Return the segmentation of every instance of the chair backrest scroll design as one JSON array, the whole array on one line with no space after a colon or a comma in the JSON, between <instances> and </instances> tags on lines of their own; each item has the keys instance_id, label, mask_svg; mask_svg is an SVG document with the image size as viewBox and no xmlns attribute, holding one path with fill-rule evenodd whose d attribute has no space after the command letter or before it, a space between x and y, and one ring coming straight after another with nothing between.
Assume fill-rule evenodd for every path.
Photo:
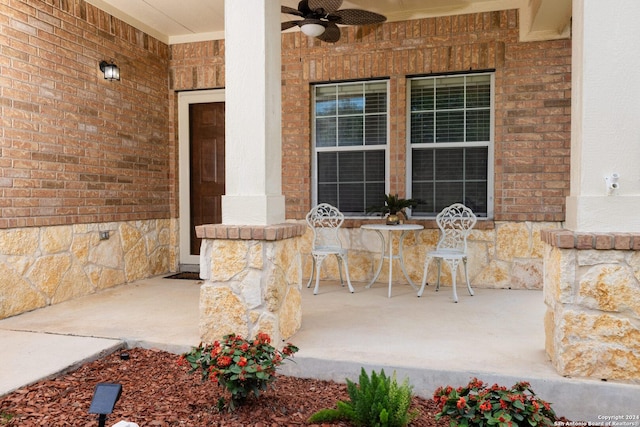
<instances>
[{"instance_id":1,"label":"chair backrest scroll design","mask_svg":"<svg viewBox=\"0 0 640 427\"><path fill-rule=\"evenodd\" d=\"M472 210L460 203L456 203L444 209L437 215L436 220L437 224L441 231L441 235L437 246L437 250L446 249L459 251L467 253L467 238L476 223L477 219Z\"/></svg>"},{"instance_id":2,"label":"chair backrest scroll design","mask_svg":"<svg viewBox=\"0 0 640 427\"><path fill-rule=\"evenodd\" d=\"M339 230L344 221L344 215L335 207L327 203L321 203L311 210L306 216L306 220L313 232L313 248L324 247L342 247L342 243L339 237Z\"/></svg>"}]
</instances>

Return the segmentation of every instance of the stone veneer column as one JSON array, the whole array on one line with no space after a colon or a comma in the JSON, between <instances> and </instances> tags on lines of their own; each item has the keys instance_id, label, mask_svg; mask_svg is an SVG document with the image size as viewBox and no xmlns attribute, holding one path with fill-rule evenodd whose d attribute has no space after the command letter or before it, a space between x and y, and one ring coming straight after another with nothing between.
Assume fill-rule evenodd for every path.
<instances>
[{"instance_id":1,"label":"stone veneer column","mask_svg":"<svg viewBox=\"0 0 640 427\"><path fill-rule=\"evenodd\" d=\"M547 309L545 319L546 351L558 373L564 376L586 377L605 379L640 381L640 233L577 233L567 230L547 230L542 232L542 238L545 243L544 264L544 298Z\"/></svg>"},{"instance_id":2,"label":"stone veneer column","mask_svg":"<svg viewBox=\"0 0 640 427\"><path fill-rule=\"evenodd\" d=\"M206 281L201 287L199 328L202 341L212 342L232 332L247 337L253 337L259 332L267 332L275 343L288 339L300 328L302 316L301 305L301 292L302 272L300 247L305 225L297 223L284 223L270 226L205 225L196 227L196 234L202 241L200 260L201 277Z\"/></svg>"}]
</instances>

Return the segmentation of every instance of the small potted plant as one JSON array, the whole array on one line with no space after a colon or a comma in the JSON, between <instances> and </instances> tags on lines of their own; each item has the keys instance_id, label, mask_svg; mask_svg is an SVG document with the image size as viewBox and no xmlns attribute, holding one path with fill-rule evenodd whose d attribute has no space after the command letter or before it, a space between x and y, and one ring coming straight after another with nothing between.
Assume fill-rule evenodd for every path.
<instances>
[{"instance_id":1,"label":"small potted plant","mask_svg":"<svg viewBox=\"0 0 640 427\"><path fill-rule=\"evenodd\" d=\"M405 208L415 208L420 201L412 199L407 199L399 198L398 194L384 194L384 205L372 206L366 209L367 213L379 213L383 218L386 214L386 223L389 225L394 225L400 223L400 219L397 214L402 214L405 219L407 218Z\"/></svg>"}]
</instances>

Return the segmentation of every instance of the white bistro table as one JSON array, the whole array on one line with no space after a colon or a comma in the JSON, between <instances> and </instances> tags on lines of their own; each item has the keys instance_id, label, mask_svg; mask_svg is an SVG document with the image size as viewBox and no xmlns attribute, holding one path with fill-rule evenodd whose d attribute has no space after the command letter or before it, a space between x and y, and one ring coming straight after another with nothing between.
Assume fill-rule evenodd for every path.
<instances>
[{"instance_id":1,"label":"white bistro table","mask_svg":"<svg viewBox=\"0 0 640 427\"><path fill-rule=\"evenodd\" d=\"M414 231L423 229L423 225L413 224L400 224L396 225L378 224L365 224L360 227L366 230L371 230L376 231L380 238L382 246L380 263L372 281L365 288L369 288L374 284L380 275L383 263L385 258L389 260L389 278L388 297L391 297L393 270L393 259L398 259L403 273L409 284L416 290L418 289L408 276L405 268L403 256L403 242L406 235L409 231ZM393 255L393 232L401 232L399 240L399 245L398 254ZM388 231L388 242L385 242L385 237L382 231Z\"/></svg>"}]
</instances>

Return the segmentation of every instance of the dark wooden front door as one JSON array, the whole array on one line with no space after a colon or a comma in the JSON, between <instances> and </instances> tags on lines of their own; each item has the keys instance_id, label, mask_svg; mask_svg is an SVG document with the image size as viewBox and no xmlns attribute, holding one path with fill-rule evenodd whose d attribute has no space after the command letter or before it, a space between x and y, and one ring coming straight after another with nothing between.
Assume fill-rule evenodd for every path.
<instances>
[{"instance_id":1,"label":"dark wooden front door","mask_svg":"<svg viewBox=\"0 0 640 427\"><path fill-rule=\"evenodd\" d=\"M190 121L190 171L191 255L199 255L201 241L195 236L195 226L205 224L214 224L222 222L221 200L225 190L225 104L221 102L209 103L191 104L189 113Z\"/></svg>"}]
</instances>

